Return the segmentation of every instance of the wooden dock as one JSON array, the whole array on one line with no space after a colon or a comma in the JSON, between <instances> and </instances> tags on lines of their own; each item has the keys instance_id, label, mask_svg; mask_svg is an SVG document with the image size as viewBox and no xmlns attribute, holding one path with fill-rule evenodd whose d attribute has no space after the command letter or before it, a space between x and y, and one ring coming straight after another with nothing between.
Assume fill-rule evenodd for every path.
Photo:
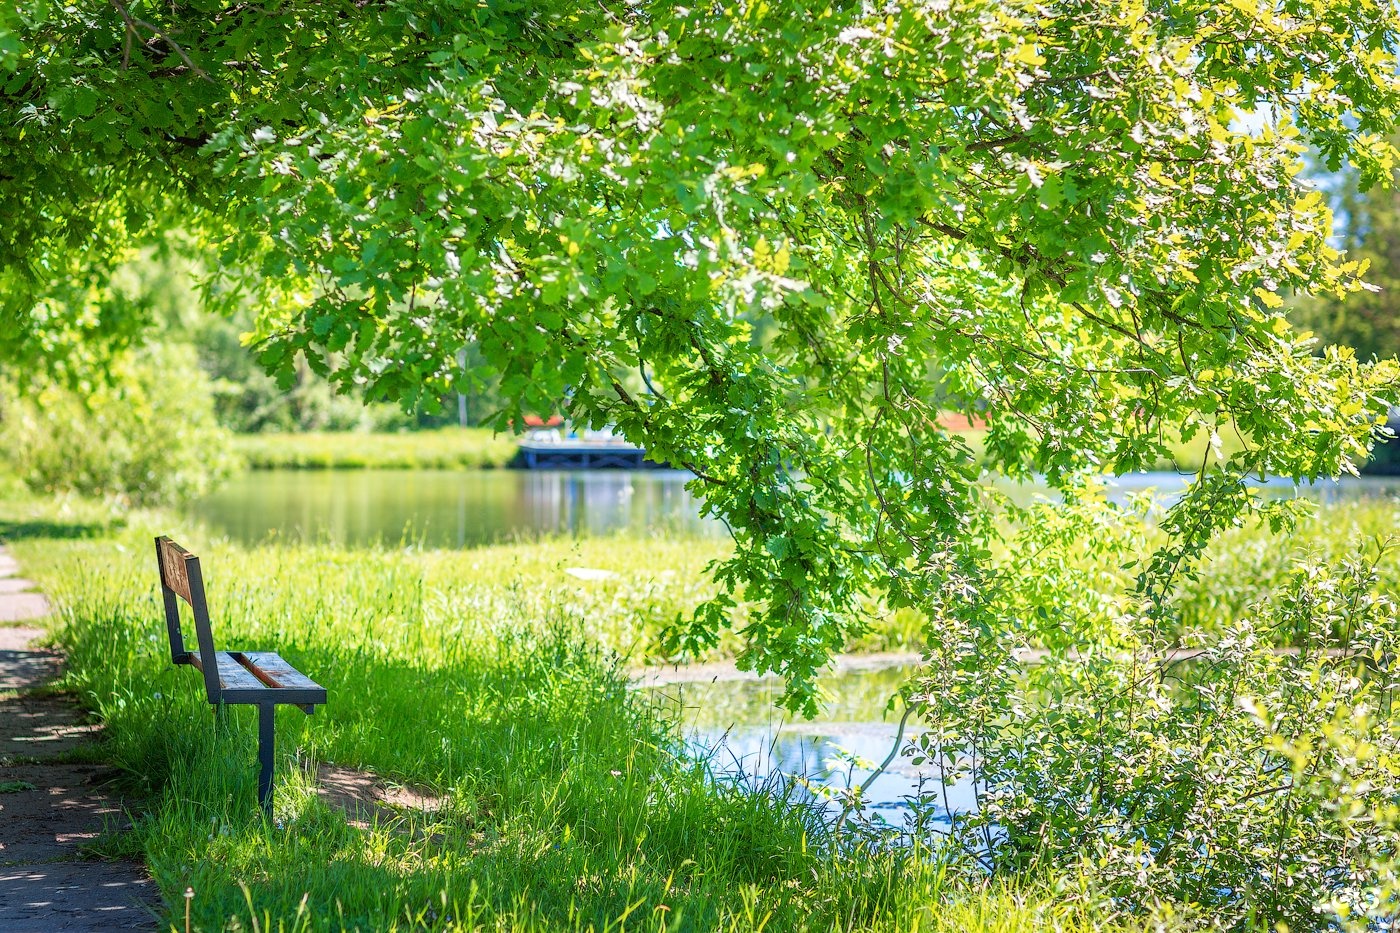
<instances>
[{"instance_id":1,"label":"wooden dock","mask_svg":"<svg viewBox=\"0 0 1400 933\"><path fill-rule=\"evenodd\" d=\"M666 466L646 460L646 449L622 442L605 442L567 439L555 441L525 441L519 446L518 464L525 469L556 469L560 470L583 469L653 469Z\"/></svg>"}]
</instances>

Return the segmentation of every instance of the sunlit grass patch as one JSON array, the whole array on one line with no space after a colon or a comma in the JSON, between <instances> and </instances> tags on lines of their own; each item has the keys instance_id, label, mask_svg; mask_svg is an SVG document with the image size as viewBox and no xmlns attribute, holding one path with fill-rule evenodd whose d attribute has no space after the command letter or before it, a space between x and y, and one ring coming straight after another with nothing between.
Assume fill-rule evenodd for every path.
<instances>
[{"instance_id":1,"label":"sunlit grass patch","mask_svg":"<svg viewBox=\"0 0 1400 933\"><path fill-rule=\"evenodd\" d=\"M310 719L289 708L278 713L279 779L275 824L264 823L255 810L253 713L235 708L230 731L218 737L195 674L170 665L157 596L150 534L171 529L165 516L134 512L123 525L89 503L0 505L17 557L63 610L55 636L70 653L67 682L107 723L102 754L123 769L130 789L149 804L130 836L104 842L101 851L142 852L172 904L193 885L195 922L202 929L269 929L734 930L1092 930L1142 924L1074 886L1062 891L1037 874L1005 876L994 885L944 871L921 853L853 851L835 843L823 818L781 783L731 785L681 755L675 724L628 683L628 671L647 657L660 629L707 594L703 567L724 552L723 543L618 537L501 545L461 551L320 546L236 546L193 528L181 537L203 557L220 641L231 647L275 649L331 689L331 703ZM1250 525L1227 533L1211 549L1199 580L1184 580L1178 595L1182 624L1225 622L1277 585L1297 554L1344 555L1396 528L1396 503L1378 500L1324 507L1285 539ZM361 824L317 795L312 776L323 762L415 788L441 802L430 811L383 811ZM1089 588L1126 586L1120 565L1077 567ZM1395 553L1380 563L1382 588L1400 588Z\"/></svg>"},{"instance_id":2,"label":"sunlit grass patch","mask_svg":"<svg viewBox=\"0 0 1400 933\"><path fill-rule=\"evenodd\" d=\"M234 435L232 449L251 467L257 469L328 469L489 468L505 466L515 454L519 439L506 435L498 435L486 428L443 428L409 432L302 432Z\"/></svg>"},{"instance_id":3,"label":"sunlit grass patch","mask_svg":"<svg viewBox=\"0 0 1400 933\"><path fill-rule=\"evenodd\" d=\"M195 929L330 930L940 930L946 904L987 898L910 853L842 852L820 816L779 783L758 787L714 781L703 764L681 758L675 728L628 683L625 654L648 629L696 597L706 553L656 542L556 542L455 553L286 547L245 548L187 537L203 558L219 640L230 647L273 648L328 687L331 701L312 718L286 708L278 713L278 785L274 823L262 820L255 802L253 715L235 707L221 736L194 674L171 665L160 615L147 514L103 536L31 537L15 541L16 551L62 610L55 636L70 655L67 682L107 723L105 752L148 805L119 847L142 852L178 921L190 886ZM443 804L361 827L316 795L311 776L322 761L426 789ZM616 575L585 580L560 570L584 566ZM683 582L655 584L668 565Z\"/></svg>"}]
</instances>

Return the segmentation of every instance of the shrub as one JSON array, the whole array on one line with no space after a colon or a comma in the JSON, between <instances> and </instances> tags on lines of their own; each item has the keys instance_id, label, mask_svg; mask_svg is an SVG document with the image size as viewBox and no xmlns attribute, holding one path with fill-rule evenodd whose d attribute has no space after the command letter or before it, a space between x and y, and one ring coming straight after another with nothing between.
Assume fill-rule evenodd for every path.
<instances>
[{"instance_id":1,"label":"shrub","mask_svg":"<svg viewBox=\"0 0 1400 933\"><path fill-rule=\"evenodd\" d=\"M1356 550L1359 542L1392 534L1400 527L1400 501L1375 499L1332 505L1303 518L1285 543L1255 521L1223 533L1208 548L1197 575L1180 587L1173 603L1182 631L1210 629L1249 611L1249 607L1288 585L1293 566L1302 554L1335 565ZM1400 594L1400 555L1393 551L1385 553L1377 569L1381 590L1392 595ZM1288 644L1289 632L1279 632L1280 644Z\"/></svg>"},{"instance_id":2,"label":"shrub","mask_svg":"<svg viewBox=\"0 0 1400 933\"><path fill-rule=\"evenodd\" d=\"M1136 597L1122 570L1149 531L1142 517L1100 503L1075 509L1032 509L1020 525L993 604L1011 611L991 625L960 627L946 619L914 698L934 725L919 741L919 753L977 781L979 811L954 818L949 844L968 860L996 873L1016 873L1040 865L1084 871L1118 903L1143 909L1161 905L1202 913L1222 928L1334 929L1395 914L1400 739L1392 713L1395 659L1400 653L1396 606L1380 581L1388 545L1353 541L1348 555L1302 555L1251 606L1207 630L1180 630L1178 619ZM934 791L917 807L925 819L936 811L942 798ZM1051 649L1028 663L1024 648L1037 643Z\"/></svg>"},{"instance_id":3,"label":"shrub","mask_svg":"<svg viewBox=\"0 0 1400 933\"><path fill-rule=\"evenodd\" d=\"M193 352L186 346L153 344L116 358L107 380L77 390L44 379L30 380L23 394L11 385L0 390L0 432L13 470L33 489L41 491L71 491L89 495L116 497L137 504L177 501L201 494L237 464L228 450L229 436L214 422L209 383L196 365Z\"/></svg>"}]
</instances>

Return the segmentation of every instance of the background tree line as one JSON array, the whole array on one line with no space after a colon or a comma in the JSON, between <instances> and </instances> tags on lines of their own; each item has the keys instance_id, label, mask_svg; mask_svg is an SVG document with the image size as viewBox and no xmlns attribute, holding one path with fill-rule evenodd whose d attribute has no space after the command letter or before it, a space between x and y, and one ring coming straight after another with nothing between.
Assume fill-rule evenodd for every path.
<instances>
[{"instance_id":1,"label":"background tree line","mask_svg":"<svg viewBox=\"0 0 1400 933\"><path fill-rule=\"evenodd\" d=\"M103 290L84 292L61 310L76 319L115 311L152 322L144 340L73 377L0 364L0 437L7 465L34 489L119 497L140 504L177 501L200 495L240 466L230 449L230 434L321 431L413 431L459 424L459 413L473 426L501 405L495 379L460 400L453 395L406 410L396 403L371 403L338 391L302 357L291 376L278 381L257 364L256 351L242 336L253 329L253 313L243 306L226 315L207 310L198 286L200 267L174 233L159 245L134 253ZM468 366L477 350L466 348Z\"/></svg>"},{"instance_id":2,"label":"background tree line","mask_svg":"<svg viewBox=\"0 0 1400 933\"><path fill-rule=\"evenodd\" d=\"M254 329L254 313L245 306L228 315L207 311L197 283L201 271L174 235L158 247L145 249L125 263L102 300L122 304L155 322L146 343L108 368L104 380L91 374L73 386L51 377L0 369L0 431L11 463L36 489L71 489L147 502L173 500L200 493L236 466L227 453L227 433L331 431L414 431L459 423L459 400L449 395L408 412L396 403L372 403L340 393L302 357L291 380L280 382L263 369L243 336ZM1364 360L1400 355L1400 186L1362 191L1356 171L1346 168L1327 178L1339 221L1338 240L1349 256L1367 261L1370 289L1345 296L1304 296L1292 303L1292 322L1317 334L1319 351L1330 344L1349 346ZM479 424L502 406L498 377L465 394L466 424ZM753 323L754 341L771 340L775 327L770 315L759 313ZM479 350L469 346L467 366L476 365ZM35 383L31 393L17 392L20 381ZM66 310L78 317L86 310L79 305Z\"/></svg>"},{"instance_id":3,"label":"background tree line","mask_svg":"<svg viewBox=\"0 0 1400 933\"><path fill-rule=\"evenodd\" d=\"M1362 191L1356 173L1348 169L1336 176L1334 206L1339 222L1338 240L1349 256L1369 263L1365 278L1372 288L1349 295L1344 301L1331 297L1309 297L1298 301L1293 314L1295 324L1318 333L1321 343L1351 346L1362 359L1395 357L1400 351L1400 185Z\"/></svg>"}]
</instances>

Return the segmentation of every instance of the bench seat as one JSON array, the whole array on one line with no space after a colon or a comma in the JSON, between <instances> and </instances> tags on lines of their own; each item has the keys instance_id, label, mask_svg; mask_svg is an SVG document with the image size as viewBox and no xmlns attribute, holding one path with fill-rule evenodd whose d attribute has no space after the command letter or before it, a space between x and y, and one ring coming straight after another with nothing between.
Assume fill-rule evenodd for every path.
<instances>
[{"instance_id":1,"label":"bench seat","mask_svg":"<svg viewBox=\"0 0 1400 933\"><path fill-rule=\"evenodd\" d=\"M223 702L227 704L260 704L269 702L303 707L309 714L314 706L326 704L327 690L295 669L275 652L236 652L218 651L215 655ZM203 671L198 654L190 652L184 661Z\"/></svg>"}]
</instances>

